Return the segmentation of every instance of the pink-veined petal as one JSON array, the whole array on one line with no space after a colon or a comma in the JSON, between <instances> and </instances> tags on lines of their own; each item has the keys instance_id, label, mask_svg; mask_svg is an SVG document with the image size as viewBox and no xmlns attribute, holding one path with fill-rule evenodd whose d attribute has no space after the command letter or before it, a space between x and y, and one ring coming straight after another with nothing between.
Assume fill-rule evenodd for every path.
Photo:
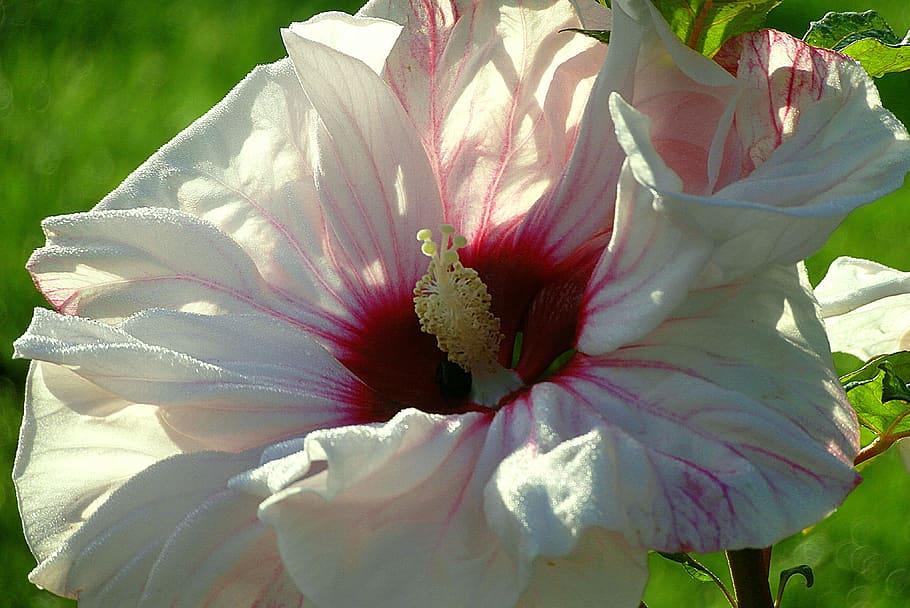
<instances>
[{"instance_id":1,"label":"pink-veined petal","mask_svg":"<svg viewBox=\"0 0 910 608\"><path fill-rule=\"evenodd\" d=\"M833 261L827 273L815 290L830 343L832 351L849 353L865 361L875 356L910 349L910 273L900 271L869 260L841 257Z\"/></svg>"},{"instance_id":2,"label":"pink-veined petal","mask_svg":"<svg viewBox=\"0 0 910 608\"><path fill-rule=\"evenodd\" d=\"M356 305L345 291L331 253L326 247L326 221L316 195L312 167L314 154L309 139L316 118L300 87L290 60L256 68L218 104L146 161L96 207L95 211L155 207L178 210L217 228L235 242L250 259L239 264L257 269L268 295L248 294L257 299L271 297L280 301L311 325L329 329L349 320ZM110 282L104 271L91 275L59 267L52 291L91 291L92 297L104 298L107 290L148 293L151 287L143 284L141 273L127 284ZM149 278L167 298L155 305L181 308L178 296L188 289L177 266L174 279L154 274ZM92 250L110 243L96 243L93 232L88 228L66 244L73 266L77 266L79 249ZM157 246L145 233L123 230L116 246L134 251ZM176 237L179 245L172 254L188 263L193 254L185 249L191 245ZM202 278L227 280L218 264ZM119 317L136 311L128 296L118 305L124 308ZM92 309L65 312L98 316ZM48 297L56 305L60 298L49 292ZM39 275L37 284L47 293ZM49 220L52 229L57 220ZM126 262L116 268L129 267Z\"/></svg>"},{"instance_id":3,"label":"pink-veined petal","mask_svg":"<svg viewBox=\"0 0 910 608\"><path fill-rule=\"evenodd\" d=\"M512 5L484 0L480 2L405 2L401 0L373 0L360 13L404 23L405 29L386 65L385 77L416 125L439 182L448 220L475 243L498 227L511 224L554 185L562 173L579 134L579 123L587 96L606 50L605 46L579 34L560 30L585 26L570 2L536 1ZM590 27L607 28L608 12L591 4L583 13ZM545 232L535 235L544 240Z\"/></svg>"},{"instance_id":4,"label":"pink-veined petal","mask_svg":"<svg viewBox=\"0 0 910 608\"><path fill-rule=\"evenodd\" d=\"M98 387L127 402L160 406L159 416L177 437L201 443L210 449L238 451L317 429L362 421L360 408L368 406L374 394L309 337L265 316L241 315L197 315L164 310L147 310L115 326L37 309L30 330L16 342L16 355L63 365Z\"/></svg>"},{"instance_id":5,"label":"pink-veined petal","mask_svg":"<svg viewBox=\"0 0 910 608\"><path fill-rule=\"evenodd\" d=\"M524 235L544 235L543 250L549 254L561 257L573 251L594 234L610 229L615 210L616 189L625 157L625 153L614 135L615 127L607 109L610 96L617 92L631 99L638 90L644 90L643 95L650 96L649 86L666 86L666 79L653 82L646 78L635 78L640 54L648 49L642 38L648 33L644 26L622 10L613 10L612 15L612 35L606 60L601 68L589 97L575 146L565 172L551 194L532 208L523 222L520 232Z\"/></svg>"},{"instance_id":6,"label":"pink-veined petal","mask_svg":"<svg viewBox=\"0 0 910 608\"><path fill-rule=\"evenodd\" d=\"M123 210L103 210L50 218L42 222L48 244L34 252L27 266L47 299L62 313L115 321L146 308L159 307L213 314L228 312L259 312L300 325L318 325L323 319L305 314L285 299L271 291L246 252L211 223L181 211L163 208L139 208Z\"/></svg>"},{"instance_id":7,"label":"pink-veined petal","mask_svg":"<svg viewBox=\"0 0 910 608\"><path fill-rule=\"evenodd\" d=\"M654 194L635 181L629 168L625 166L617 188L617 204L611 239L595 269L585 293L577 344L579 350L588 354L604 354L645 335L663 321L686 296L711 254L710 242L694 230L674 223L663 213L653 209Z\"/></svg>"},{"instance_id":8,"label":"pink-veined petal","mask_svg":"<svg viewBox=\"0 0 910 608\"><path fill-rule=\"evenodd\" d=\"M672 81L675 92L664 86L661 95L640 99L640 90L611 99L610 107L619 140L629 157L637 179L660 195L664 206L680 220L696 226L717 242L708 283L720 284L773 263L794 263L815 251L850 210L899 187L910 166L910 143L906 130L881 104L873 82L857 63L837 53L813 48L787 35L767 29L731 40L717 57L737 77L724 82L719 64L695 54L668 32L666 24L651 6L645 10L639 0L630 0L622 5L638 7L638 20L647 32L641 42L648 58L643 72L635 77L646 83ZM701 137L687 134L685 124L698 124Z\"/></svg>"},{"instance_id":9,"label":"pink-veined petal","mask_svg":"<svg viewBox=\"0 0 910 608\"><path fill-rule=\"evenodd\" d=\"M437 185L425 153L405 112L386 84L363 62L296 34L291 30L283 30L283 37L305 94L318 115L319 122L314 128L312 145L318 150L313 162L317 195L329 227L326 237L347 289L363 308L381 301L393 302L410 295L414 285L426 269L426 260L414 238L419 229L436 226L443 218Z\"/></svg>"},{"instance_id":10,"label":"pink-veined petal","mask_svg":"<svg viewBox=\"0 0 910 608\"><path fill-rule=\"evenodd\" d=\"M527 570L521 571L501 549L497 536L487 527L480 495L484 470L488 475L492 463L479 461L490 419L481 413L447 418L406 410L384 425L352 427L314 432L307 437L302 450L264 464L261 469L235 479L232 485L265 497L259 516L276 528L282 558L301 591L318 605L395 607L408 606L458 607L463 606L513 607L527 579Z\"/></svg>"},{"instance_id":11,"label":"pink-veined petal","mask_svg":"<svg viewBox=\"0 0 910 608\"><path fill-rule=\"evenodd\" d=\"M745 283L693 292L673 316L639 342L598 358L579 355L551 381L539 384L513 407L527 409L534 418L552 420L549 432L535 434L525 448L504 461L487 493L488 503L498 506L499 518L527 531L522 537L545 548L560 547L571 535L596 525L624 533L632 545L668 550L705 551L768 545L817 521L836 507L858 480L851 463L859 445L856 421L828 361L824 334L806 285L792 268L775 267Z\"/></svg>"}]
</instances>

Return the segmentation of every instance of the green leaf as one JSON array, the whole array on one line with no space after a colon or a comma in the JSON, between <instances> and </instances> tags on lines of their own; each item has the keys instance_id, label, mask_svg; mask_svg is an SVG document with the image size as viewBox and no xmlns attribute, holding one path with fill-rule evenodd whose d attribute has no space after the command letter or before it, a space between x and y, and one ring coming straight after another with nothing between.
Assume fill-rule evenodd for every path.
<instances>
[{"instance_id":1,"label":"green leaf","mask_svg":"<svg viewBox=\"0 0 910 608\"><path fill-rule=\"evenodd\" d=\"M597 0L597 2L608 8L611 8L611 0Z\"/></svg>"},{"instance_id":2,"label":"green leaf","mask_svg":"<svg viewBox=\"0 0 910 608\"><path fill-rule=\"evenodd\" d=\"M578 352L574 349L570 349L563 352L553 360L543 373L541 377L543 379L548 378L560 371L574 356Z\"/></svg>"},{"instance_id":3,"label":"green leaf","mask_svg":"<svg viewBox=\"0 0 910 608\"><path fill-rule=\"evenodd\" d=\"M884 44L873 38L867 38L853 43L843 49L842 52L857 60L872 78L877 78L886 74L910 70L910 41L897 45Z\"/></svg>"},{"instance_id":4,"label":"green leaf","mask_svg":"<svg viewBox=\"0 0 910 608\"><path fill-rule=\"evenodd\" d=\"M860 384L874 379L878 373L880 364L887 362L890 366L893 373L902 378L910 378L910 351L900 351L895 353L878 356L870 360L856 370L841 376L840 380L847 391L851 390L854 384Z\"/></svg>"},{"instance_id":5,"label":"green leaf","mask_svg":"<svg viewBox=\"0 0 910 608\"><path fill-rule=\"evenodd\" d=\"M708 569L685 553L671 553L657 552L663 557L671 561L677 562L682 565L689 576L700 582L711 582L715 581Z\"/></svg>"},{"instance_id":6,"label":"green leaf","mask_svg":"<svg viewBox=\"0 0 910 608\"><path fill-rule=\"evenodd\" d=\"M876 375L870 379L852 382L848 391L848 397L856 412L860 424L880 435L892 436L910 431L910 391L902 377L894 373L894 366L887 360L878 362Z\"/></svg>"},{"instance_id":7,"label":"green leaf","mask_svg":"<svg viewBox=\"0 0 910 608\"><path fill-rule=\"evenodd\" d=\"M742 33L754 31L760 28L769 12L783 0L651 0L668 22L672 31L686 44L706 56L711 57L717 52L726 40Z\"/></svg>"},{"instance_id":8,"label":"green leaf","mask_svg":"<svg viewBox=\"0 0 910 608\"><path fill-rule=\"evenodd\" d=\"M820 20L812 23L804 38L807 43L814 46L836 50L856 59L872 77L880 77L888 73L910 70L910 32L902 39L897 36L885 20L875 10L860 13L854 12L839 13L829 12Z\"/></svg>"},{"instance_id":9,"label":"green leaf","mask_svg":"<svg viewBox=\"0 0 910 608\"><path fill-rule=\"evenodd\" d=\"M717 575L690 555L686 553L681 553L657 552L657 554L666 559L681 564L689 576L695 580L701 582L710 582L715 584L732 607L736 607L736 602L734 597Z\"/></svg>"},{"instance_id":10,"label":"green leaf","mask_svg":"<svg viewBox=\"0 0 910 608\"><path fill-rule=\"evenodd\" d=\"M887 22L875 11L870 10L865 12L845 12L841 13L829 12L818 21L811 22L810 27L803 39L808 44L818 47L839 50L857 40L856 36L869 32L881 32L890 38L888 42L895 45L900 42L894 34Z\"/></svg>"},{"instance_id":11,"label":"green leaf","mask_svg":"<svg viewBox=\"0 0 910 608\"><path fill-rule=\"evenodd\" d=\"M590 37L603 43L608 44L610 40L610 30L592 30L577 28L566 28L559 31L562 32L576 32Z\"/></svg>"},{"instance_id":12,"label":"green leaf","mask_svg":"<svg viewBox=\"0 0 910 608\"><path fill-rule=\"evenodd\" d=\"M834 352L833 355L834 366L839 376L842 376L859 369L864 363L861 359L851 354L839 352Z\"/></svg>"},{"instance_id":13,"label":"green leaf","mask_svg":"<svg viewBox=\"0 0 910 608\"><path fill-rule=\"evenodd\" d=\"M814 584L814 574L810 566L806 565L801 565L781 571L777 596L774 606L778 608L780 607L783 594L789 579L795 575L801 575L805 579L807 588L811 588Z\"/></svg>"}]
</instances>

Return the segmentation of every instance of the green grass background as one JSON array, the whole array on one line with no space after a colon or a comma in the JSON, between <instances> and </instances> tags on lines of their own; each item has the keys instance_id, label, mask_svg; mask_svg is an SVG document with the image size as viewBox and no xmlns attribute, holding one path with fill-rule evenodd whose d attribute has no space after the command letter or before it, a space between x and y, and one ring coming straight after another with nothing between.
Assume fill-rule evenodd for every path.
<instances>
[{"instance_id":1,"label":"green grass background","mask_svg":"<svg viewBox=\"0 0 910 608\"><path fill-rule=\"evenodd\" d=\"M257 63L271 62L284 54L277 28L325 9L355 10L357 3L322 0L247 2L217 0L144 2L112 0L0 0L0 271L0 471L0 607L49 607L74 605L33 587L25 577L34 564L22 537L13 489L9 481L21 412L22 389L27 363L10 360L11 343L27 326L33 307L44 305L23 268L28 253L43 243L38 222L45 216L89 209L158 147L208 109ZM896 454L888 454L864 469L865 482L840 510L809 532L784 541L775 550L774 570L801 563L814 566L817 586L809 591L795 580L788 589L784 608L896 608L910 606L910 478ZM910 186L901 191L854 213L809 263L810 274L816 282L834 257L847 254L872 258L910 270ZM788 0L772 15L771 25L798 35L825 11L877 9L901 32L910 27L910 0ZM652 608L724 606L723 599L711 585L694 581L674 565L654 557L647 599ZM910 76L890 76L879 81L885 105L910 123ZM722 559L715 555L704 559L722 572Z\"/></svg>"}]
</instances>

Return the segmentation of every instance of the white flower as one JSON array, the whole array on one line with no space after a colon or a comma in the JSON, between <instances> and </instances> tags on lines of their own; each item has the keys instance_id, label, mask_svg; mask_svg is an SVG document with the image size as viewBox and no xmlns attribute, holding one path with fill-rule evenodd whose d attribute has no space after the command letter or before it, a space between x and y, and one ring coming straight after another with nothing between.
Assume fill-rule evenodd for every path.
<instances>
[{"instance_id":1,"label":"white flower","mask_svg":"<svg viewBox=\"0 0 910 608\"><path fill-rule=\"evenodd\" d=\"M220 606L423 607L589 606L609 596L612 606L636 606L644 586L646 548L704 551L766 545L813 522L835 507L855 483L856 421L830 365L825 335L804 277L793 267L861 196L842 192L895 183L906 134L871 98L866 82L838 55L821 57L858 80L825 81L822 91L866 121L883 125L869 133L861 170L839 174L828 189L818 188L802 236L769 234L766 224L750 229L755 212L777 227L790 212L721 197L690 198L649 147L647 123L667 122L667 104L646 108L664 84L675 94L714 77L742 103L755 102L752 86L682 47L639 1L620 2L607 62L603 46L563 28L606 26L597 6L583 21L569 2L437 4L375 0L354 17L329 12L283 32L290 59L257 69L214 109L151 158L91 212L46 220L47 245L33 254L28 268L58 313L38 310L16 353L33 360L15 474L27 540L40 562L31 580L89 606ZM799 141L806 122L820 141L846 137L827 106L800 98L791 141ZM722 209L735 233L715 226L705 204ZM745 105L736 129L764 132L747 120L759 111ZM755 195L754 173L742 178L742 198ZM769 167L789 144L767 148ZM867 104L854 109L857 81Z\"/></svg>"}]
</instances>

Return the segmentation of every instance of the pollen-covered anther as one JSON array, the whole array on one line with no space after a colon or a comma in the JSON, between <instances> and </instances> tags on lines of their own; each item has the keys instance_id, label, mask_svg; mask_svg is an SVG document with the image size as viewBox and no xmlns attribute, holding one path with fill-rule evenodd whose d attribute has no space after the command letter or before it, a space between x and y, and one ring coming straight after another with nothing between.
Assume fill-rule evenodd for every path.
<instances>
[{"instance_id":1,"label":"pollen-covered anther","mask_svg":"<svg viewBox=\"0 0 910 608\"><path fill-rule=\"evenodd\" d=\"M431 259L427 272L417 283L414 289L414 303L421 330L435 336L439 348L447 354L448 359L468 372L489 372L497 367L496 358L503 335L500 331L500 320L491 313L491 298L485 285L475 270L462 266L457 250L468 244L464 236L454 234L454 228L446 223L438 227L441 234L440 243L435 243L431 229L423 229L417 233L418 240L422 242L421 251Z\"/></svg>"}]
</instances>

